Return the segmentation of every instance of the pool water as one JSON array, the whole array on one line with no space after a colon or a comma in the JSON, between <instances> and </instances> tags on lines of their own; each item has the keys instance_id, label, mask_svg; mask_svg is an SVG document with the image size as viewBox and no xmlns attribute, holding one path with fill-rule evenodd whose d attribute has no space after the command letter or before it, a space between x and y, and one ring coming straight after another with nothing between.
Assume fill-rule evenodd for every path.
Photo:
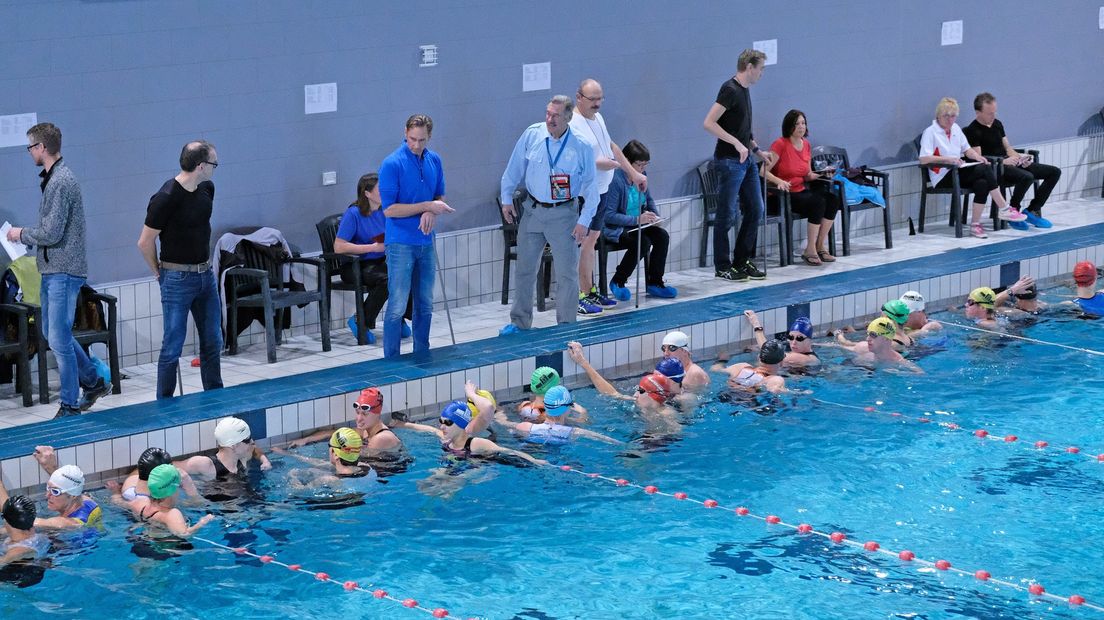
<instances>
[{"instance_id":1,"label":"pool water","mask_svg":"<svg viewBox=\"0 0 1104 620\"><path fill-rule=\"evenodd\" d=\"M641 438L642 424L629 405L580 388L573 393L592 412L593 429L627 441L623 447L583 441L562 448L524 447L542 458L735 506L899 549L1025 585L1034 579L1056 594L1101 601L1099 524L1104 520L1104 465L1086 455L1104 452L1104 360L1091 354L946 327L942 338L916 358L925 375L876 373L844 364L839 350L821 349L827 368L813 376L789 378L789 386L813 391L749 403L708 393L677 435ZM219 518L199 534L374 588L464 617L543 620L577 618L982 618L1091 617L1100 613L842 545L775 525L553 469L498 463L458 467L445 461L432 436L399 430L414 460L407 468L377 481L354 481L343 498L329 502L288 494L286 476L301 463L276 456L273 471L253 476L255 494L247 500L213 507ZM107 533L83 550L78 544L57 554L39 584L21 589L0 585L2 617L223 618L297 617L416 618L426 614L194 542L194 550L152 558L135 556L134 541L145 539L119 510L106 507ZM1027 322L1009 324L1010 333L1104 351L1104 324L1054 310ZM1014 443L974 437L977 428L1021 438ZM962 426L962 431L915 421L921 416ZM934 318L966 324L961 314ZM1084 454L1068 454L1059 447L1080 446ZM498 432L503 445L524 445ZM1036 440L1049 441L1052 449L1034 449ZM614 382L629 391L635 378ZM324 445L303 450L321 457Z\"/></svg>"}]
</instances>

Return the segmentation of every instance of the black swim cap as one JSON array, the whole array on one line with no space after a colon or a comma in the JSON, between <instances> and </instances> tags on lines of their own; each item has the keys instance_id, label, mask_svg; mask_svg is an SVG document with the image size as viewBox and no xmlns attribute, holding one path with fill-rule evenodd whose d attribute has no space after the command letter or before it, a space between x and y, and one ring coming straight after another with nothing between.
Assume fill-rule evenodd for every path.
<instances>
[{"instance_id":1,"label":"black swim cap","mask_svg":"<svg viewBox=\"0 0 1104 620\"><path fill-rule=\"evenodd\" d=\"M1022 292L1017 294L1013 294L1014 297L1021 300L1033 300L1037 298L1037 291L1036 286L1032 285L1026 289Z\"/></svg>"},{"instance_id":2,"label":"black swim cap","mask_svg":"<svg viewBox=\"0 0 1104 620\"><path fill-rule=\"evenodd\" d=\"M171 464L172 460L171 455L161 448L156 447L152 447L147 449L142 453L137 462L138 476L141 481L148 481L150 473L153 469L159 465L166 464Z\"/></svg>"},{"instance_id":3,"label":"black swim cap","mask_svg":"<svg viewBox=\"0 0 1104 620\"><path fill-rule=\"evenodd\" d=\"M15 495L9 497L4 503L2 509L2 516L4 520L17 530L29 530L33 528L36 515L36 507L33 501L24 495Z\"/></svg>"},{"instance_id":4,"label":"black swim cap","mask_svg":"<svg viewBox=\"0 0 1104 620\"><path fill-rule=\"evenodd\" d=\"M785 358L786 352L784 345L779 340L769 340L762 345L759 355L759 358L762 363L769 364L778 364Z\"/></svg>"}]
</instances>

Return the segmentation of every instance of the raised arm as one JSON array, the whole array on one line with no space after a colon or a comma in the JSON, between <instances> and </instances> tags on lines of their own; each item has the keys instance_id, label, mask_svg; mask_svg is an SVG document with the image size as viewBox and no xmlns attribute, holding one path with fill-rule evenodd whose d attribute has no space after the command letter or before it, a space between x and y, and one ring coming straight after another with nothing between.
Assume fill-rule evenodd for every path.
<instances>
[{"instance_id":1,"label":"raised arm","mask_svg":"<svg viewBox=\"0 0 1104 620\"><path fill-rule=\"evenodd\" d=\"M489 399L477 393L477 386L470 380L465 381L465 393L468 400L476 405L479 414L472 419L466 430L469 436L474 436L489 428L495 412L494 403Z\"/></svg>"},{"instance_id":2,"label":"raised arm","mask_svg":"<svg viewBox=\"0 0 1104 620\"><path fill-rule=\"evenodd\" d=\"M623 398L625 397L617 391L597 370L593 368L585 356L582 350L582 346L578 341L569 341L567 351L571 359L584 370L594 386L601 394Z\"/></svg>"},{"instance_id":3,"label":"raised arm","mask_svg":"<svg viewBox=\"0 0 1104 620\"><path fill-rule=\"evenodd\" d=\"M761 347L766 341L764 329L757 315L754 311L749 309L744 311L744 314L749 324L753 329L753 335L759 347Z\"/></svg>"}]
</instances>

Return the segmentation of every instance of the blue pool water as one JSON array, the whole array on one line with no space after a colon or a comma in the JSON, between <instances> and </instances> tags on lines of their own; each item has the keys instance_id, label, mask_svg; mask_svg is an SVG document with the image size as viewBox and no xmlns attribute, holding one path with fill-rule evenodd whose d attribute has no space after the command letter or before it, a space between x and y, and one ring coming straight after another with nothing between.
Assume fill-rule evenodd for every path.
<instances>
[{"instance_id":1,"label":"blue pool water","mask_svg":"<svg viewBox=\"0 0 1104 620\"><path fill-rule=\"evenodd\" d=\"M678 435L641 438L642 424L628 405L599 396L591 389L575 390L576 400L590 407L596 430L629 441L624 447L585 442L558 449L529 449L547 459L736 506L900 549L1018 583L1036 579L1057 595L1081 594L1091 602L1104 600L1098 532L1104 517L1104 463L1057 449L1036 451L1034 441L1104 453L1104 359L1084 353L947 328L945 341L916 359L926 375L871 374L860 368L829 363L817 376L790 378L791 387L814 391L752 406L719 400L714 388ZM357 483L364 496L350 507L310 504L286 492L287 471L301 465L276 456L274 471L255 476L255 497L213 508L220 518L200 534L367 586L467 617L534 619L601 618L973 618L1092 617L1102 615L951 573L940 572L749 519L552 469L490 463L448 472L433 437L399 431L415 461L382 484ZM195 543L194 550L158 560L135 556L134 541L145 539L117 509L106 512L109 531L89 548L77 546L60 551L38 585L20 589L0 585L1 617L228 618L291 617L419 618L425 614ZM1010 329L1012 333L1104 351L1104 324L1056 311ZM980 428L1021 438L1015 443L975 438L970 431ZM914 421L919 415L962 426L963 432ZM839 361L840 353L824 348L822 358ZM636 379L615 382L626 391ZM962 316L935 317L965 323ZM321 445L305 451L321 456Z\"/></svg>"}]
</instances>

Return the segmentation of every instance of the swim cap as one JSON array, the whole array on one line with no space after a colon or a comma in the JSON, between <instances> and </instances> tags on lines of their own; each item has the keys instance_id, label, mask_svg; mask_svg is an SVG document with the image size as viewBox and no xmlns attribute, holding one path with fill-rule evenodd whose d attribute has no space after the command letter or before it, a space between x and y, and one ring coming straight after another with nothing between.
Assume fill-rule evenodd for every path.
<instances>
[{"instance_id":1,"label":"swim cap","mask_svg":"<svg viewBox=\"0 0 1104 620\"><path fill-rule=\"evenodd\" d=\"M665 376L656 372L644 376L638 383L638 389L657 402L663 404L673 396L671 381Z\"/></svg>"},{"instance_id":2,"label":"swim cap","mask_svg":"<svg viewBox=\"0 0 1104 620\"><path fill-rule=\"evenodd\" d=\"M786 354L785 346L780 341L772 339L765 342L761 347L759 354L759 360L765 364L777 364L782 362Z\"/></svg>"},{"instance_id":3,"label":"swim cap","mask_svg":"<svg viewBox=\"0 0 1104 620\"><path fill-rule=\"evenodd\" d=\"M683 365L678 359L672 358L663 358L656 366L655 370L680 385L684 379L685 371Z\"/></svg>"},{"instance_id":4,"label":"swim cap","mask_svg":"<svg viewBox=\"0 0 1104 620\"><path fill-rule=\"evenodd\" d=\"M813 337L813 326L810 319L807 317L798 317L792 324L788 331L800 333L808 338Z\"/></svg>"},{"instance_id":5,"label":"swim cap","mask_svg":"<svg viewBox=\"0 0 1104 620\"><path fill-rule=\"evenodd\" d=\"M346 462L355 463L359 460L359 456L363 441L360 435L353 429L347 427L343 427L336 430L331 436L329 442L329 447L335 451L339 459Z\"/></svg>"},{"instance_id":6,"label":"swim cap","mask_svg":"<svg viewBox=\"0 0 1104 620\"><path fill-rule=\"evenodd\" d=\"M493 410L497 408L497 402L493 395L489 390L480 389L475 392L481 396L488 399L491 402ZM470 411L473 418L479 414L478 406L471 400L467 400L467 406Z\"/></svg>"},{"instance_id":7,"label":"swim cap","mask_svg":"<svg viewBox=\"0 0 1104 620\"><path fill-rule=\"evenodd\" d=\"M76 466L71 464L62 466L55 470L48 480L50 484L64 493L74 496L80 496L83 492L85 481L84 473Z\"/></svg>"},{"instance_id":8,"label":"swim cap","mask_svg":"<svg viewBox=\"0 0 1104 620\"><path fill-rule=\"evenodd\" d=\"M990 287L979 287L970 292L968 299L973 301L979 305L990 310L994 308L996 294Z\"/></svg>"},{"instance_id":9,"label":"swim cap","mask_svg":"<svg viewBox=\"0 0 1104 620\"><path fill-rule=\"evenodd\" d=\"M872 334L892 339L896 332L895 326L892 320L886 317L879 317L869 323L867 329L868 334Z\"/></svg>"},{"instance_id":10,"label":"swim cap","mask_svg":"<svg viewBox=\"0 0 1104 620\"><path fill-rule=\"evenodd\" d=\"M1034 283L1022 292L1017 294L1013 292L1012 296L1020 300L1033 300L1037 298L1037 290Z\"/></svg>"},{"instance_id":11,"label":"swim cap","mask_svg":"<svg viewBox=\"0 0 1104 620\"><path fill-rule=\"evenodd\" d=\"M450 420L461 429L466 429L471 420L471 415L465 402L461 401L454 401L446 405L439 416L444 419Z\"/></svg>"},{"instance_id":12,"label":"swim cap","mask_svg":"<svg viewBox=\"0 0 1104 620\"><path fill-rule=\"evenodd\" d=\"M137 466L139 480L147 481L152 470L157 466L163 464L169 464L172 462L171 455L161 448L156 447L152 447L145 450L138 459Z\"/></svg>"},{"instance_id":13,"label":"swim cap","mask_svg":"<svg viewBox=\"0 0 1104 620\"><path fill-rule=\"evenodd\" d=\"M163 464L157 466L151 471L148 482L150 497L154 499L163 499L171 496L177 492L180 484L180 475L175 466L168 464Z\"/></svg>"},{"instance_id":14,"label":"swim cap","mask_svg":"<svg viewBox=\"0 0 1104 620\"><path fill-rule=\"evenodd\" d=\"M381 413L383 402L383 398L381 393L378 388L370 387L362 390L355 402L359 405L365 405L370 407L370 413L375 414Z\"/></svg>"},{"instance_id":15,"label":"swim cap","mask_svg":"<svg viewBox=\"0 0 1104 620\"><path fill-rule=\"evenodd\" d=\"M214 430L214 436L218 447L226 447L233 446L250 438L251 432L247 423L239 418L231 417L227 417L218 421Z\"/></svg>"},{"instance_id":16,"label":"swim cap","mask_svg":"<svg viewBox=\"0 0 1104 620\"><path fill-rule=\"evenodd\" d=\"M926 307L924 297L918 291L908 291L902 295L900 299L907 306L910 313L913 312L924 311Z\"/></svg>"},{"instance_id":17,"label":"swim cap","mask_svg":"<svg viewBox=\"0 0 1104 620\"><path fill-rule=\"evenodd\" d=\"M33 528L36 515L36 507L33 501L29 498L23 495L12 495L4 503L0 514L6 522L10 524L13 528L20 530L29 530Z\"/></svg>"},{"instance_id":18,"label":"swim cap","mask_svg":"<svg viewBox=\"0 0 1104 620\"><path fill-rule=\"evenodd\" d=\"M539 395L544 395L550 388L559 384L560 380L559 374L554 368L543 366L534 370L531 376L531 381L530 386L533 393Z\"/></svg>"},{"instance_id":19,"label":"swim cap","mask_svg":"<svg viewBox=\"0 0 1104 620\"><path fill-rule=\"evenodd\" d=\"M574 404L572 396L568 389L562 386L553 386L545 395L544 399L547 415L552 416L560 416L565 414L570 407Z\"/></svg>"},{"instance_id":20,"label":"swim cap","mask_svg":"<svg viewBox=\"0 0 1104 620\"><path fill-rule=\"evenodd\" d=\"M531 401L524 401L518 405L518 413L527 420L532 421L539 420L540 416L545 414L544 408L537 405L532 404Z\"/></svg>"},{"instance_id":21,"label":"swim cap","mask_svg":"<svg viewBox=\"0 0 1104 620\"><path fill-rule=\"evenodd\" d=\"M902 301L898 299L888 301L884 304L881 309L884 314L898 324L902 325L907 322L910 311L907 305Z\"/></svg>"},{"instance_id":22,"label":"swim cap","mask_svg":"<svg viewBox=\"0 0 1104 620\"><path fill-rule=\"evenodd\" d=\"M665 335L662 341L662 346L672 345L684 349L689 349L689 337L684 332L678 331L672 331Z\"/></svg>"},{"instance_id":23,"label":"swim cap","mask_svg":"<svg viewBox=\"0 0 1104 620\"><path fill-rule=\"evenodd\" d=\"M1089 261L1081 261L1076 264L1073 270L1073 278L1076 284L1080 286L1090 286L1097 278L1097 273L1095 265Z\"/></svg>"}]
</instances>

